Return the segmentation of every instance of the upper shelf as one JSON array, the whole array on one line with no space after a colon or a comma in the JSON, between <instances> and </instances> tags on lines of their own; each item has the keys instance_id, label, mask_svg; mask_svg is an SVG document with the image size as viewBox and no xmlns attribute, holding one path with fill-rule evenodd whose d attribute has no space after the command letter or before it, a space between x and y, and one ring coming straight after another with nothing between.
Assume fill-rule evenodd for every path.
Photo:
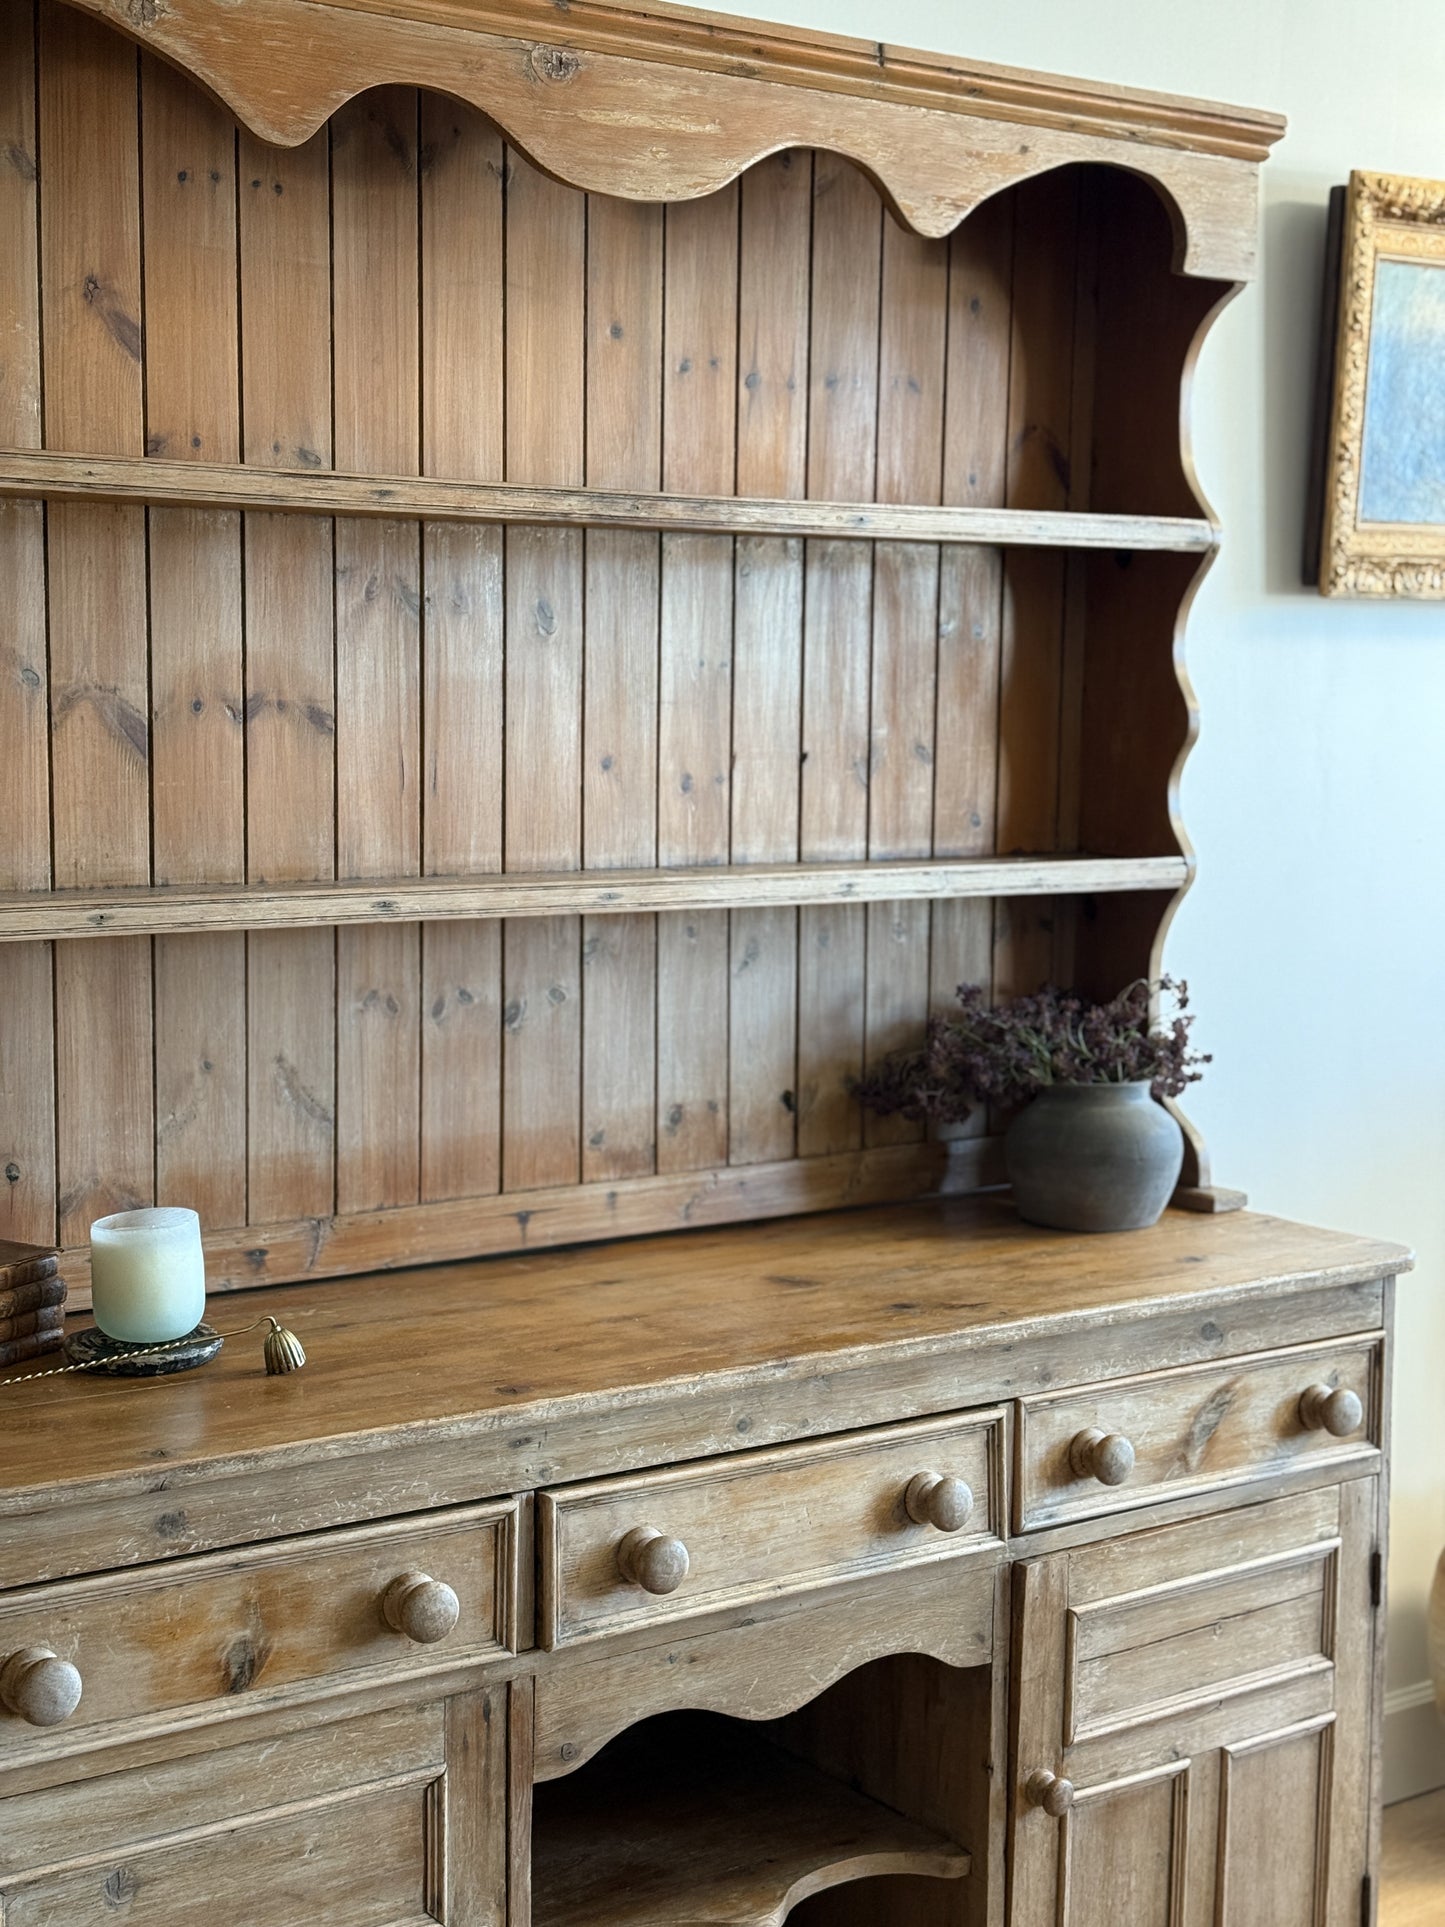
<instances>
[{"instance_id":1,"label":"upper shelf","mask_svg":"<svg viewBox=\"0 0 1445 1927\"><path fill-rule=\"evenodd\" d=\"M1189 860L1180 857L1012 856L1005 858L952 858L876 863L715 863L690 869L612 869L537 871L480 877L390 877L352 883L243 883L72 890L16 890L0 897L0 943L67 937L160 937L174 931L273 931L342 923L433 923L457 917L558 917L562 915L629 915L666 910L767 910L793 904L876 904L971 896L1079 896L1121 890L1176 890L1189 881Z\"/></svg>"},{"instance_id":2,"label":"upper shelf","mask_svg":"<svg viewBox=\"0 0 1445 1927\"><path fill-rule=\"evenodd\" d=\"M1219 531L1209 519L965 507L933 507L652 493L294 470L0 449L0 497L69 500L445 522L651 529L691 533L1202 553L1215 548Z\"/></svg>"},{"instance_id":3,"label":"upper shelf","mask_svg":"<svg viewBox=\"0 0 1445 1927\"><path fill-rule=\"evenodd\" d=\"M0 942L390 922L718 910L928 899L1096 894L1136 890L1173 891L1188 882L1189 863L1183 856L1130 858L1066 856L754 865L490 874L481 876L14 892L0 895Z\"/></svg>"}]
</instances>

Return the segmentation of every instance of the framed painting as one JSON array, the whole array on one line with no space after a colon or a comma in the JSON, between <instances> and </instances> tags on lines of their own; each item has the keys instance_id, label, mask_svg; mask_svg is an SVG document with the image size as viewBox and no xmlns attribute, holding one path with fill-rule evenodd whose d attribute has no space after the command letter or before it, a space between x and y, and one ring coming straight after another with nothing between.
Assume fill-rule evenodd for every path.
<instances>
[{"instance_id":1,"label":"framed painting","mask_svg":"<svg viewBox=\"0 0 1445 1927\"><path fill-rule=\"evenodd\" d=\"M1319 415L1325 429L1316 473L1318 556L1310 575L1325 596L1445 598L1445 183L1356 171L1334 200L1329 264L1335 290L1333 344L1327 326L1322 368L1329 391Z\"/></svg>"}]
</instances>

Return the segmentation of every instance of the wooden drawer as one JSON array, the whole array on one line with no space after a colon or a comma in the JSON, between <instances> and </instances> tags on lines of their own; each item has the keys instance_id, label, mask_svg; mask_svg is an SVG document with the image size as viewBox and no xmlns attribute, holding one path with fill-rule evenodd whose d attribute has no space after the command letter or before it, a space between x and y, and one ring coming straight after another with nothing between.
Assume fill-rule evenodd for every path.
<instances>
[{"instance_id":1,"label":"wooden drawer","mask_svg":"<svg viewBox=\"0 0 1445 1927\"><path fill-rule=\"evenodd\" d=\"M1368 1461L1379 1444L1381 1415L1381 1341L1367 1338L1273 1352L1021 1400L1017 1440L1016 1519L1020 1531L1125 1510L1176 1495L1228 1487L1305 1464ZM1335 1436L1324 1423L1307 1424L1300 1405L1304 1395L1317 1385L1355 1395L1360 1404L1360 1423L1345 1436ZM1091 1434L1094 1438L1092 1463L1107 1475L1123 1475L1121 1483L1108 1483L1089 1468Z\"/></svg>"},{"instance_id":2,"label":"wooden drawer","mask_svg":"<svg viewBox=\"0 0 1445 1927\"><path fill-rule=\"evenodd\" d=\"M0 1801L0 1910L7 1927L96 1927L118 1921L151 1927L192 1927L208 1919L254 1927L300 1927L300 1922L345 1921L348 1927L412 1927L433 1921L441 1868L436 1851L446 1768L444 1708L437 1706L396 1710L151 1765Z\"/></svg>"},{"instance_id":3,"label":"wooden drawer","mask_svg":"<svg viewBox=\"0 0 1445 1927\"><path fill-rule=\"evenodd\" d=\"M1003 1522L1003 1412L993 1409L573 1487L539 1495L538 1531L541 1566L541 1641L548 1648L788 1593L868 1573L929 1563L998 1542ZM907 1504L910 1483L923 1475L965 1482L974 1497L966 1522L946 1531L910 1516ZM652 1578L678 1582L663 1594L623 1575L629 1546L648 1533L672 1543L673 1569L663 1559ZM914 1510L924 1515L928 1505L914 1493Z\"/></svg>"},{"instance_id":4,"label":"wooden drawer","mask_svg":"<svg viewBox=\"0 0 1445 1927\"><path fill-rule=\"evenodd\" d=\"M517 1582L517 1506L512 1502L460 1509L428 1518L308 1536L232 1554L212 1555L106 1576L0 1594L0 1660L25 1649L48 1648L78 1669L83 1684L79 1704L63 1725L43 1729L0 1710L0 1764L71 1742L71 1735L114 1724L238 1704L283 1692L325 1689L374 1677L420 1674L515 1648ZM409 1572L422 1572L452 1588L460 1608L455 1628L432 1643L419 1643L386 1623L381 1602L392 1581Z\"/></svg>"}]
</instances>

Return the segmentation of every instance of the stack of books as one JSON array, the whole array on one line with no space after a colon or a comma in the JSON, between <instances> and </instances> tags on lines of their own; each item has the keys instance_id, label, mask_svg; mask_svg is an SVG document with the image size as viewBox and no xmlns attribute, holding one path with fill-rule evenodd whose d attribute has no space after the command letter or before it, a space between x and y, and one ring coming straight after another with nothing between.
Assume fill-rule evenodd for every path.
<instances>
[{"instance_id":1,"label":"stack of books","mask_svg":"<svg viewBox=\"0 0 1445 1927\"><path fill-rule=\"evenodd\" d=\"M62 1342L66 1286L59 1274L59 1253L53 1249L0 1239L0 1368L59 1350Z\"/></svg>"}]
</instances>

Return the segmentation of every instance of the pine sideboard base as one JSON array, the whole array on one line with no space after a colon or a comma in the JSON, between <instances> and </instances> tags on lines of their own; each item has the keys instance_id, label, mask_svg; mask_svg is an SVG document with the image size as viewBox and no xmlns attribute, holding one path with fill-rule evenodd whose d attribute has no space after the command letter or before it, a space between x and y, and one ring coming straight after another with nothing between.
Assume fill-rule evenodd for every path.
<instances>
[{"instance_id":1,"label":"pine sideboard base","mask_svg":"<svg viewBox=\"0 0 1445 1927\"><path fill-rule=\"evenodd\" d=\"M1088 1239L1029 1231L998 1198L866 1210L273 1292L256 1300L303 1336L306 1371L268 1381L241 1347L187 1378L124 1386L71 1377L0 1386L9 1450L0 1486L0 1899L5 1927L86 1927L124 1917L168 1927L244 1905L247 1926L763 1927L791 1916L828 1927L1119 1927L1122 1921L1359 1921L1377 1859L1390 1315L1401 1249L1245 1213L1171 1214L1152 1232Z\"/></svg>"}]
</instances>

